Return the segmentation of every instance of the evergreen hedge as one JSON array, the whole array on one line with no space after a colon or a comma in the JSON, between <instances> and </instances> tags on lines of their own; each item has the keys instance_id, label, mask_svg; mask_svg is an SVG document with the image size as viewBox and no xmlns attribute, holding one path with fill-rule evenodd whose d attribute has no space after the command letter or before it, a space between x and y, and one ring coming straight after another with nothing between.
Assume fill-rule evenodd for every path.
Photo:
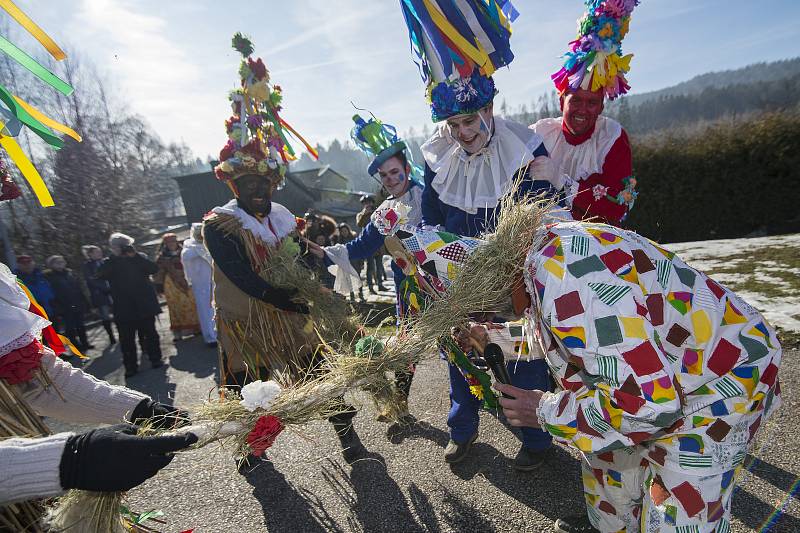
<instances>
[{"instance_id":1,"label":"evergreen hedge","mask_svg":"<svg viewBox=\"0 0 800 533\"><path fill-rule=\"evenodd\" d=\"M793 112L773 112L739 123L719 123L693 131L665 131L656 136L632 137L633 165L640 193L635 206L625 225L658 242L675 242L740 237L756 232L783 233L800 231L800 114Z\"/></svg>"}]
</instances>

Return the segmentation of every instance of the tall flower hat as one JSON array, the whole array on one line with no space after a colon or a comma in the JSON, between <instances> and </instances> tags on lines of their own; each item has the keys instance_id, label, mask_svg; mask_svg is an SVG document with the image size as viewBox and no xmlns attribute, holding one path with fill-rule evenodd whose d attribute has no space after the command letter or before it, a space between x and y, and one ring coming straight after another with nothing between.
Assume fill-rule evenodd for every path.
<instances>
[{"instance_id":1,"label":"tall flower hat","mask_svg":"<svg viewBox=\"0 0 800 533\"><path fill-rule=\"evenodd\" d=\"M494 82L491 76L497 68L509 65L514 57L510 47L511 23L519 15L509 0L400 0L408 31L415 62L427 87L426 95L430 104L433 122L438 122L456 115L474 113L489 104L496 94Z\"/></svg>"},{"instance_id":2,"label":"tall flower hat","mask_svg":"<svg viewBox=\"0 0 800 533\"><path fill-rule=\"evenodd\" d=\"M248 38L237 32L232 38L232 45L242 56L239 71L241 86L229 94L233 114L225 123L228 140L219 155L220 162L215 168L215 174L218 179L230 182L244 175L267 175L277 183L282 183L289 161L296 159L294 151L288 141L287 134L300 141L314 158L318 158L317 152L280 116L282 96L281 89L278 85L271 85L269 73L261 58L252 59L253 45Z\"/></svg>"},{"instance_id":3,"label":"tall flower hat","mask_svg":"<svg viewBox=\"0 0 800 533\"><path fill-rule=\"evenodd\" d=\"M578 22L578 37L569 44L569 49L564 55L565 61L563 67L551 77L559 93L562 94L569 89L602 90L607 98L612 99L627 93L630 88L624 75L630 70L631 53L623 56L620 43L628 32L632 10L639 4L639 0L585 0L587 11Z\"/></svg>"},{"instance_id":4,"label":"tall flower hat","mask_svg":"<svg viewBox=\"0 0 800 533\"><path fill-rule=\"evenodd\" d=\"M354 125L351 131L351 138L359 149L360 149L373 159L368 168L369 174L374 176L381 165L391 158L406 151L407 146L398 136L395 127L379 120L374 116L367 121L363 119L359 114L353 116ZM417 181L421 181L422 171L413 161L410 152L406 152L406 159L411 168L410 178Z\"/></svg>"}]
</instances>

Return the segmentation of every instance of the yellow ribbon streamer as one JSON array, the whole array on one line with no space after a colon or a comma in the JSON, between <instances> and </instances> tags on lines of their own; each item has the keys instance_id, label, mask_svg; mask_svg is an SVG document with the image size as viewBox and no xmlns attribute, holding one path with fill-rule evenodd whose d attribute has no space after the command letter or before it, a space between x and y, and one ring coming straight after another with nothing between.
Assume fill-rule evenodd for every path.
<instances>
[{"instance_id":1,"label":"yellow ribbon streamer","mask_svg":"<svg viewBox=\"0 0 800 533\"><path fill-rule=\"evenodd\" d=\"M62 60L66 58L66 54L44 30L40 27L10 0L0 0L0 6L38 41L57 60Z\"/></svg>"},{"instance_id":2,"label":"yellow ribbon streamer","mask_svg":"<svg viewBox=\"0 0 800 533\"><path fill-rule=\"evenodd\" d=\"M494 71L494 67L485 51L483 53L471 43L466 40L449 22L446 18L430 0L423 0L424 3L433 21L440 30L462 51L479 66L484 70L486 76L490 76Z\"/></svg>"},{"instance_id":3,"label":"yellow ribbon streamer","mask_svg":"<svg viewBox=\"0 0 800 533\"><path fill-rule=\"evenodd\" d=\"M76 132L67 126L60 123L43 114L43 113L17 96L14 96L15 101L32 116L40 122L50 128L63 133L80 142L82 141L82 137Z\"/></svg>"},{"instance_id":4,"label":"yellow ribbon streamer","mask_svg":"<svg viewBox=\"0 0 800 533\"><path fill-rule=\"evenodd\" d=\"M18 168L30 185L40 204L44 207L49 207L55 205L52 197L39 173L30 161L14 138L0 134L0 147L6 150L10 158Z\"/></svg>"},{"instance_id":5,"label":"yellow ribbon streamer","mask_svg":"<svg viewBox=\"0 0 800 533\"><path fill-rule=\"evenodd\" d=\"M75 355L81 359L90 359L82 353L73 343L70 339L58 333L57 335L64 345L64 346L69 348Z\"/></svg>"}]
</instances>

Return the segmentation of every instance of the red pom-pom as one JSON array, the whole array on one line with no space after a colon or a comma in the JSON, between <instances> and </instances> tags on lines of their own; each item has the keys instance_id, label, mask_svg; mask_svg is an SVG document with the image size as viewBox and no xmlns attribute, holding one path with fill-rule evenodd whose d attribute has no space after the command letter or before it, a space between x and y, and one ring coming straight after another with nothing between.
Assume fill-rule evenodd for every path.
<instances>
[{"instance_id":1,"label":"red pom-pom","mask_svg":"<svg viewBox=\"0 0 800 533\"><path fill-rule=\"evenodd\" d=\"M261 456L265 450L272 446L276 438L284 428L284 426L280 419L272 415L267 415L259 418L251 431L246 438L247 443L255 456Z\"/></svg>"},{"instance_id":2,"label":"red pom-pom","mask_svg":"<svg viewBox=\"0 0 800 533\"><path fill-rule=\"evenodd\" d=\"M234 155L236 148L235 143L231 140L229 140L220 152L219 157L220 162L224 161L228 159Z\"/></svg>"},{"instance_id":3,"label":"red pom-pom","mask_svg":"<svg viewBox=\"0 0 800 533\"><path fill-rule=\"evenodd\" d=\"M29 381L34 378L34 372L41 367L41 359L43 355L43 346L37 339L26 346L12 351L7 354L0 357L0 378L4 379L7 383L12 385Z\"/></svg>"}]
</instances>

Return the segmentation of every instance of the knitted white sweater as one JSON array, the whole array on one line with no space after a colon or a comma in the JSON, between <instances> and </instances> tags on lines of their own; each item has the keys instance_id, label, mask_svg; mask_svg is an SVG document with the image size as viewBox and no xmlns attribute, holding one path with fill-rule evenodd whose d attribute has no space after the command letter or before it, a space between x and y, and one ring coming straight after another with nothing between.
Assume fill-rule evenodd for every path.
<instances>
[{"instance_id":1,"label":"knitted white sweater","mask_svg":"<svg viewBox=\"0 0 800 533\"><path fill-rule=\"evenodd\" d=\"M112 424L125 422L131 411L143 400L150 398L142 393L123 387L111 385L79 370L57 358L53 352L46 348L41 364L62 396L53 387L43 388L37 379L16 386L25 400L41 415L56 418L63 421L81 423L105 423ZM53 497L63 492L60 482L59 465L66 441L73 433L66 432L42 438L16 438L0 441L0 505L41 497Z\"/></svg>"}]
</instances>

